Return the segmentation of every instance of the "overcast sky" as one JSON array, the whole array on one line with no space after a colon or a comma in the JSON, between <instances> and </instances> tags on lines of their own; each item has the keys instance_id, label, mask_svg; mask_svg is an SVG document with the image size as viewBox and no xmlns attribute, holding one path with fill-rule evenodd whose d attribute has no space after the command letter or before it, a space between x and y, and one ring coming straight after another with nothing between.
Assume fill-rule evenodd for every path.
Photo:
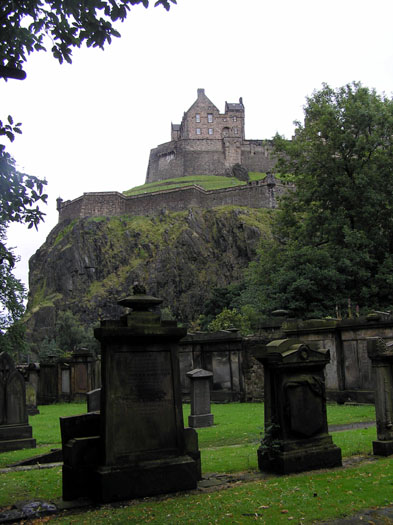
<instances>
[{"instance_id":1,"label":"overcast sky","mask_svg":"<svg viewBox=\"0 0 393 525\"><path fill-rule=\"evenodd\" d=\"M27 77L24 81L0 81L1 120L9 114L22 123L23 134L9 148L22 170L47 180L49 197L46 220L37 233L20 226L9 229L9 243L22 258L16 274L27 284L27 265L29 257L38 249L57 222L56 198L72 199L88 191L122 191L144 183L150 149L170 139L170 123L180 123L183 114L195 101L198 88L205 88L206 94L223 113L225 101L236 102L242 96L246 113L246 139L269 139L277 132L291 138L294 120L302 119L304 100L325 82L334 88L356 80L391 97L393 90L393 2L389 0L332 0L328 2L317 0L179 0L168 13L161 7L145 9L141 6L134 7L126 22L116 27L123 35L103 51L94 49L73 50L73 65L59 65L49 52L32 54L25 66Z\"/></svg>"}]
</instances>

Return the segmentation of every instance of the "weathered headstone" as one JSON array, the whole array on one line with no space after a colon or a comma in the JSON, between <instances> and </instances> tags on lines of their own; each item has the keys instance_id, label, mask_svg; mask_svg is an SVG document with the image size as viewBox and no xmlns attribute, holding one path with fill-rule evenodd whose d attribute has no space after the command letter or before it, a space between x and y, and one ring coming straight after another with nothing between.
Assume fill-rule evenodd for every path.
<instances>
[{"instance_id":1,"label":"weathered headstone","mask_svg":"<svg viewBox=\"0 0 393 525\"><path fill-rule=\"evenodd\" d=\"M117 321L101 321L101 327L95 330L95 335L101 343L102 363L102 381L100 415L96 412L82 416L85 420L79 425L77 417L72 421L67 418L61 419L64 458L63 475L63 499L72 499L82 496L89 496L99 501L106 502L195 488L200 474L200 463L196 432L192 429L184 430L179 376L178 351L178 340L185 336L186 330L178 327L176 321L161 321L160 314L150 310L163 301L140 293L118 303L123 306L131 308L131 312ZM98 436L96 427L97 417L100 421L100 431ZM90 431L88 419L95 423Z\"/></svg>"},{"instance_id":2,"label":"weathered headstone","mask_svg":"<svg viewBox=\"0 0 393 525\"><path fill-rule=\"evenodd\" d=\"M90 412L100 411L101 405L101 388L98 388L86 393L87 402L87 411Z\"/></svg>"},{"instance_id":3,"label":"weathered headstone","mask_svg":"<svg viewBox=\"0 0 393 525\"><path fill-rule=\"evenodd\" d=\"M393 342L386 343L380 338L374 337L367 340L367 353L372 362L372 368L375 374L375 402L377 435L377 440L373 442L373 453L376 455L387 456L393 454Z\"/></svg>"},{"instance_id":4,"label":"weathered headstone","mask_svg":"<svg viewBox=\"0 0 393 525\"><path fill-rule=\"evenodd\" d=\"M211 378L213 377L213 373L209 371L201 369L194 369L186 373L191 382L191 391L190 395L191 407L191 413L188 418L189 427L198 428L212 426L215 418L211 412L210 389Z\"/></svg>"},{"instance_id":5,"label":"weathered headstone","mask_svg":"<svg viewBox=\"0 0 393 525\"><path fill-rule=\"evenodd\" d=\"M28 422L26 403L25 381L21 373L15 369L13 359L5 352L0 353L0 452L25 448L34 448L37 442L32 437L32 429Z\"/></svg>"},{"instance_id":6,"label":"weathered headstone","mask_svg":"<svg viewBox=\"0 0 393 525\"><path fill-rule=\"evenodd\" d=\"M330 358L328 350L314 350L295 339L285 339L272 342L254 352L256 359L263 364L265 379L265 435L258 452L258 464L260 469L283 474L319 468L329 468L341 465L341 449L334 445L328 431L326 408L324 369Z\"/></svg>"}]
</instances>

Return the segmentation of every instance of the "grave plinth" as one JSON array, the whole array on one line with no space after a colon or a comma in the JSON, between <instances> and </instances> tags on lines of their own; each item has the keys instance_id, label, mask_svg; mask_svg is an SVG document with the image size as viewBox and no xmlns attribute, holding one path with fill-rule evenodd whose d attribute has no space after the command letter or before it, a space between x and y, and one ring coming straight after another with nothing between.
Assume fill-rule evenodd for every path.
<instances>
[{"instance_id":1,"label":"grave plinth","mask_svg":"<svg viewBox=\"0 0 393 525\"><path fill-rule=\"evenodd\" d=\"M375 404L377 435L377 440L373 442L373 452L375 455L388 456L393 454L393 342L385 343L382 339L375 337L367 340L367 353L372 362L372 368L375 374Z\"/></svg>"},{"instance_id":2,"label":"grave plinth","mask_svg":"<svg viewBox=\"0 0 393 525\"><path fill-rule=\"evenodd\" d=\"M178 342L186 333L186 329L178 327L176 321L161 321L160 314L149 310L163 301L142 293L123 300L118 303L133 310L117 321L102 321L100 328L95 330L95 335L101 344L102 366L102 383L100 405L100 431L97 464L92 467L71 460L63 469L63 499L71 499L76 496L73 487L83 467L88 487L84 495L88 495L101 502L113 501L196 488L200 472L199 455L193 429L184 430L179 375L178 352ZM73 447L79 447L83 458L84 443L96 441L92 435L84 436L80 443L67 442ZM69 458L79 455L70 453Z\"/></svg>"},{"instance_id":3,"label":"grave plinth","mask_svg":"<svg viewBox=\"0 0 393 525\"><path fill-rule=\"evenodd\" d=\"M32 428L28 423L28 418L26 404L25 382L23 376L15 367L13 360L5 351L0 354L0 452L36 447L36 441L32 437Z\"/></svg>"},{"instance_id":4,"label":"grave plinth","mask_svg":"<svg viewBox=\"0 0 393 525\"><path fill-rule=\"evenodd\" d=\"M188 423L190 427L197 428L212 426L214 421L214 417L211 413L210 388L211 378L213 377L213 373L209 371L201 369L194 369L186 373L191 382L191 392L190 396L191 406L191 413L188 418Z\"/></svg>"},{"instance_id":5,"label":"grave plinth","mask_svg":"<svg viewBox=\"0 0 393 525\"><path fill-rule=\"evenodd\" d=\"M315 350L295 339L285 339L272 342L254 352L254 356L264 367L265 397L265 434L258 452L259 469L284 474L314 469L341 466L341 449L334 445L328 431L326 407L324 368L330 359L329 350Z\"/></svg>"}]
</instances>

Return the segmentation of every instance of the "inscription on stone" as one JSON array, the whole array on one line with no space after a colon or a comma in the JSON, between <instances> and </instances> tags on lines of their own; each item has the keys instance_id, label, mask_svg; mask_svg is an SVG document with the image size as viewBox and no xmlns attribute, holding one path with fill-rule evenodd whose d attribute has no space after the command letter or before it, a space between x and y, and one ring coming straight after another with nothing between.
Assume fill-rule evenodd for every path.
<instances>
[{"instance_id":1,"label":"inscription on stone","mask_svg":"<svg viewBox=\"0 0 393 525\"><path fill-rule=\"evenodd\" d=\"M169 351L140 352L126 353L120 351L112 354L111 358L114 375L114 386L108 400L108 416L114 423L111 428L111 441L114 445L115 457L122 460L129 459L128 455L134 455L145 450L168 449L176 448L176 417L175 413L171 367L171 356ZM115 424L115 423L127 421L127 424Z\"/></svg>"}]
</instances>

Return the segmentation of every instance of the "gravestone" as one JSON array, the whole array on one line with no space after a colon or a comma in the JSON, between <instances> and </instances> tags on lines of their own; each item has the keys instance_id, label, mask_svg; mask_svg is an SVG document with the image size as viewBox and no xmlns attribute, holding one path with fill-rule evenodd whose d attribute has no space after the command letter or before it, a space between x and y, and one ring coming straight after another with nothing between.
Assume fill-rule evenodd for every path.
<instances>
[{"instance_id":1,"label":"gravestone","mask_svg":"<svg viewBox=\"0 0 393 525\"><path fill-rule=\"evenodd\" d=\"M315 350L295 339L276 340L254 351L254 356L264 367L265 399L265 435L258 452L258 464L260 469L285 474L313 469L341 466L341 449L334 445L328 431L326 408L324 369L330 358L328 350Z\"/></svg>"},{"instance_id":2,"label":"gravestone","mask_svg":"<svg viewBox=\"0 0 393 525\"><path fill-rule=\"evenodd\" d=\"M63 475L63 499L72 499L86 495L98 501L105 502L127 499L196 488L200 472L200 458L197 446L197 436L194 429L184 429L179 376L178 342L186 333L186 329L178 327L176 321L162 321L160 314L152 310L161 300L139 292L135 295L118 303L132 310L119 320L102 321L100 328L95 330L95 336L101 343L102 367L102 381L100 411L85 415L83 423L79 425L77 417L72 421L67 418L61 419L64 458ZM96 423L90 431L87 417ZM100 422L98 436L96 428L97 417Z\"/></svg>"},{"instance_id":3,"label":"gravestone","mask_svg":"<svg viewBox=\"0 0 393 525\"><path fill-rule=\"evenodd\" d=\"M375 404L376 416L377 440L373 442L373 453L376 455L387 456L393 454L393 342L387 343L380 338L374 337L367 340L367 353L372 362L372 369L374 373L375 387Z\"/></svg>"},{"instance_id":4,"label":"gravestone","mask_svg":"<svg viewBox=\"0 0 393 525\"><path fill-rule=\"evenodd\" d=\"M87 402L87 411L90 412L100 411L101 405L100 407L101 401L101 388L98 388L86 393Z\"/></svg>"},{"instance_id":5,"label":"gravestone","mask_svg":"<svg viewBox=\"0 0 393 525\"><path fill-rule=\"evenodd\" d=\"M201 369L194 369L186 373L191 382L191 391L190 395L191 407L191 413L188 418L189 427L198 428L212 426L214 421L214 417L211 413L210 388L211 378L213 377L213 373L209 371Z\"/></svg>"},{"instance_id":6,"label":"gravestone","mask_svg":"<svg viewBox=\"0 0 393 525\"><path fill-rule=\"evenodd\" d=\"M0 452L20 449L25 448L35 448L37 442L32 437L32 429L28 422L26 403L25 381L21 373L16 370L13 360L5 351L0 354Z\"/></svg>"}]
</instances>

